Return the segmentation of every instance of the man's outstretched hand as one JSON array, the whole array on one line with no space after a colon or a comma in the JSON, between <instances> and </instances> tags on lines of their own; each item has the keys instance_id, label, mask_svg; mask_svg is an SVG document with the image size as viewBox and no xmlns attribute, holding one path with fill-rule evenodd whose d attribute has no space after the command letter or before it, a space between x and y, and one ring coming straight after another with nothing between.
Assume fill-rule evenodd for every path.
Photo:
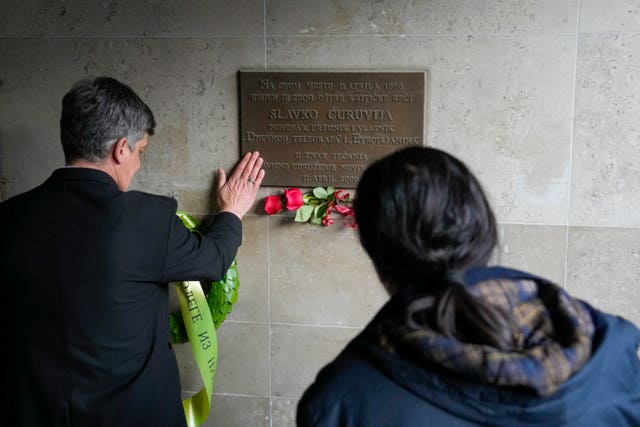
<instances>
[{"instance_id":1,"label":"man's outstretched hand","mask_svg":"<svg viewBox=\"0 0 640 427\"><path fill-rule=\"evenodd\" d=\"M254 203L256 199L258 190L265 175L265 171L262 167L263 161L258 152L254 151L245 154L227 179L224 170L218 168L218 181L217 202L219 210L233 213L241 219L247 213Z\"/></svg>"}]
</instances>

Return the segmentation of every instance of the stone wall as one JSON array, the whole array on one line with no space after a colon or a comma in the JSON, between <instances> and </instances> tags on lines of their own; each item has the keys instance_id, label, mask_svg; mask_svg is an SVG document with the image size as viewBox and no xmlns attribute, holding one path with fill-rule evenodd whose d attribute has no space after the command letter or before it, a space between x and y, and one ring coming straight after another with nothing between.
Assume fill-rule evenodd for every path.
<instances>
[{"instance_id":1,"label":"stone wall","mask_svg":"<svg viewBox=\"0 0 640 427\"><path fill-rule=\"evenodd\" d=\"M468 163L486 186L499 221L501 245L495 261L547 276L599 307L640 322L640 97L640 5L634 0L442 0L402 2L391 0L243 0L114 2L11 0L0 3L0 196L2 200L38 185L63 163L58 126L61 98L74 81L86 75L111 75L131 85L153 109L158 125L133 188L176 197L182 208L200 216L212 213L212 180L216 167L230 169L239 156L237 71L242 69L421 70L428 71L426 144L450 151ZM243 244L238 257L241 280L240 297L229 319L219 328L220 356L212 414L207 426L293 426L296 400L318 372L366 323L386 298L353 230L293 223L290 216L263 216L259 206L245 218ZM177 346L185 394L199 388L196 372L186 346ZM282 189L262 188L261 197Z\"/></svg>"}]
</instances>

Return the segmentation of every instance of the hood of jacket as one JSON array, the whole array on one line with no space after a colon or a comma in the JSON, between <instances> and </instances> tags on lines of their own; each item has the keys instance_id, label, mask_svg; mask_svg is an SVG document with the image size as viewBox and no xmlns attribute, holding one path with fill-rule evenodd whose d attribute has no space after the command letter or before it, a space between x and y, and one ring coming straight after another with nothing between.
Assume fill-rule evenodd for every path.
<instances>
[{"instance_id":1,"label":"hood of jacket","mask_svg":"<svg viewBox=\"0 0 640 427\"><path fill-rule=\"evenodd\" d=\"M608 425L640 425L640 363L637 352L640 341L640 332L638 328L623 318L601 312L583 301L577 300L591 319L592 330L590 335L591 347L590 355L580 368L565 380L550 395L539 395L518 387L503 387L470 380L436 363L425 363L421 359L401 357L388 351L376 339L381 322L405 308L407 303L397 294L385 306L352 344L355 349L391 379L415 395L467 422L485 425L508 426L533 425L566 425L588 414L593 414L590 423L600 419ZM516 270L499 267L473 268L464 274L465 284L471 285L490 280L527 280L539 283L549 283L544 279ZM598 411L597 407L606 408L618 408L615 416L620 417L620 424L612 424L606 409Z\"/></svg>"}]
</instances>

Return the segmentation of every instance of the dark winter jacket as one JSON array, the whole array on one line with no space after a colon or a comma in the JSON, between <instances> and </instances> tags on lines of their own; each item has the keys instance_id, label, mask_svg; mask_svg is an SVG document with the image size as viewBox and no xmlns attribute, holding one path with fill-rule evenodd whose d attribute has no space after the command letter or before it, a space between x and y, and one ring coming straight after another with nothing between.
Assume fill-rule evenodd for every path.
<instances>
[{"instance_id":1,"label":"dark winter jacket","mask_svg":"<svg viewBox=\"0 0 640 427\"><path fill-rule=\"evenodd\" d=\"M299 427L359 426L366 427L444 426L449 427L476 426L500 426L509 427L528 426L623 427L640 426L640 363L637 352L640 341L640 332L637 327L622 318L598 311L583 301L579 301L590 315L594 328L591 355L584 365L549 396L540 396L512 388L500 387L471 381L433 364L426 365L398 354L392 354L371 339L382 320L404 309L405 305L397 294L385 306L359 336L355 338L335 360L320 371L315 382L307 389L298 405L296 422ZM464 281L471 284L494 279L525 279L539 281L543 280L519 271L495 267L468 270Z\"/></svg>"}]
</instances>

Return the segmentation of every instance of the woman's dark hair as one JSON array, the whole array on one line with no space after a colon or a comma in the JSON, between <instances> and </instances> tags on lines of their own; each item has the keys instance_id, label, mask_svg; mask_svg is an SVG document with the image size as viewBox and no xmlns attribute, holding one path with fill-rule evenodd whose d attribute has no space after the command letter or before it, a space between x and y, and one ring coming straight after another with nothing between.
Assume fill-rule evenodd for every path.
<instances>
[{"instance_id":1,"label":"woman's dark hair","mask_svg":"<svg viewBox=\"0 0 640 427\"><path fill-rule=\"evenodd\" d=\"M474 297L466 291L463 281L464 271L471 267L486 265L497 243L497 233L494 215L479 182L461 161L441 150L423 147L409 147L392 153L369 166L360 179L357 189L354 207L361 243L372 260L381 279L391 294L404 287L415 288L422 297L409 307L408 322L414 323L422 317L421 312L433 308L441 332L469 342L477 341L503 347L509 339L505 333L508 323L504 313Z\"/></svg>"},{"instance_id":2,"label":"woman's dark hair","mask_svg":"<svg viewBox=\"0 0 640 427\"><path fill-rule=\"evenodd\" d=\"M96 162L107 157L112 146L119 138L126 137L131 150L145 134L154 135L155 121L151 110L130 87L110 77L84 78L76 83L63 98L60 125L62 146L67 163L80 159Z\"/></svg>"}]
</instances>

